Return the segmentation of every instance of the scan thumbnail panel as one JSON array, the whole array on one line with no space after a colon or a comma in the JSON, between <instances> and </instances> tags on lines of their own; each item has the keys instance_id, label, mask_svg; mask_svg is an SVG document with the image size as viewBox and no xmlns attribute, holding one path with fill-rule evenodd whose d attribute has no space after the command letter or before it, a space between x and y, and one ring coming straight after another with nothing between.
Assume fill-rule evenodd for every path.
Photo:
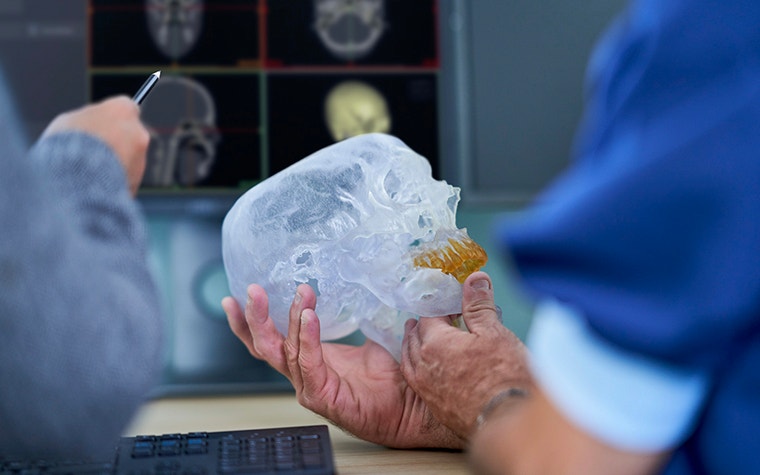
<instances>
[{"instance_id":1,"label":"scan thumbnail panel","mask_svg":"<svg viewBox=\"0 0 760 475\"><path fill-rule=\"evenodd\" d=\"M221 189L237 193L321 148L359 133L384 132L396 135L431 161L436 177L438 160L437 75L439 71L436 0L90 0L88 63L92 101L113 94L132 94L151 72L162 70L161 81L142 106L142 116L153 132L148 166L142 186L146 190Z\"/></svg>"},{"instance_id":2,"label":"scan thumbnail panel","mask_svg":"<svg viewBox=\"0 0 760 475\"><path fill-rule=\"evenodd\" d=\"M405 75L371 74L317 74L308 76L291 74L272 74L268 76L268 131L270 172L275 173L318 150L345 138L363 133L376 132L390 133L399 137L413 149L430 160L433 167L434 176L438 176L437 168L438 146L437 109L437 86L435 74L422 73Z\"/></svg>"},{"instance_id":3,"label":"scan thumbnail panel","mask_svg":"<svg viewBox=\"0 0 760 475\"><path fill-rule=\"evenodd\" d=\"M362 66L389 66L434 67L438 65L436 0L266 0L266 43L267 67L274 68L285 66L339 66L347 64Z\"/></svg>"},{"instance_id":4,"label":"scan thumbnail panel","mask_svg":"<svg viewBox=\"0 0 760 475\"><path fill-rule=\"evenodd\" d=\"M196 187L237 188L248 186L261 179L261 150L259 112L261 108L259 91L261 79L256 74L220 75L211 74L183 75L163 74L151 95L141 106L141 116L152 136L142 188L192 188ZM144 75L130 74L92 75L91 89L94 100L137 89L144 79Z\"/></svg>"},{"instance_id":5,"label":"scan thumbnail panel","mask_svg":"<svg viewBox=\"0 0 760 475\"><path fill-rule=\"evenodd\" d=\"M90 9L91 66L96 67L169 64L191 66L258 66L260 61L258 2L249 0L217 0L213 1L187 0L180 2L168 0L91 0Z\"/></svg>"}]
</instances>

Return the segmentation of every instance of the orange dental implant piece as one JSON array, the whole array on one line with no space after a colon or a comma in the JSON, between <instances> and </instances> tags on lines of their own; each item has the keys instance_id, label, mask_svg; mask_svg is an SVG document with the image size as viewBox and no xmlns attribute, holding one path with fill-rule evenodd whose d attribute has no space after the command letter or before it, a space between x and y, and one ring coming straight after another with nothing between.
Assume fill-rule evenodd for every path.
<instances>
[{"instance_id":1,"label":"orange dental implant piece","mask_svg":"<svg viewBox=\"0 0 760 475\"><path fill-rule=\"evenodd\" d=\"M469 237L464 230L457 230L451 235L420 246L413 260L415 266L436 269L453 276L461 283L471 274L484 266L488 259L485 250Z\"/></svg>"}]
</instances>

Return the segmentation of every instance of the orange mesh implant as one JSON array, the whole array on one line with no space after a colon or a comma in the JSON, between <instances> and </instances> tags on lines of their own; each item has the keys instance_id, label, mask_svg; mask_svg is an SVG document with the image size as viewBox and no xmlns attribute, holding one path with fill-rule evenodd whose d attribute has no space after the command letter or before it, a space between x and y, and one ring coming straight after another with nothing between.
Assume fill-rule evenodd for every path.
<instances>
[{"instance_id":1,"label":"orange mesh implant","mask_svg":"<svg viewBox=\"0 0 760 475\"><path fill-rule=\"evenodd\" d=\"M438 269L445 273L454 276L461 284L471 274L484 266L487 261L487 255L484 249L480 246L467 235L466 231L458 229L454 231L444 231L447 236L437 237L434 241L421 245L417 250L413 259L415 266L427 268Z\"/></svg>"}]
</instances>

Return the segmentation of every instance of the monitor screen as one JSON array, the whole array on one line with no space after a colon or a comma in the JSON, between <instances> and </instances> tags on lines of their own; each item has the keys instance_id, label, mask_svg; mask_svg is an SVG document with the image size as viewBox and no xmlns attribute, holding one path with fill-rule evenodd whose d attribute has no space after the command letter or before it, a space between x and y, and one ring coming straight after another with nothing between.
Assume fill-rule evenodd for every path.
<instances>
[{"instance_id":1,"label":"monitor screen","mask_svg":"<svg viewBox=\"0 0 760 475\"><path fill-rule=\"evenodd\" d=\"M10 80L32 140L58 112L116 94L133 95L151 73L161 70L161 80L142 105L142 116L152 136L140 195L181 197L206 194L239 195L256 183L315 151L344 138L366 132L386 132L396 135L431 162L436 178L439 174L438 85L440 68L437 0L109 0L3 0L0 6L0 44L3 66Z\"/></svg>"}]
</instances>

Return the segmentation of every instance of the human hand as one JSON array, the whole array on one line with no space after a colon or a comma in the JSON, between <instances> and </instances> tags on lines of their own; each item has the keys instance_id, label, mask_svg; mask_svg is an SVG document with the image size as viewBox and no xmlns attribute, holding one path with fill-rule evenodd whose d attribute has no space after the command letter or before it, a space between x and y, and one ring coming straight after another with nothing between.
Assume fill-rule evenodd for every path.
<instances>
[{"instance_id":1,"label":"human hand","mask_svg":"<svg viewBox=\"0 0 760 475\"><path fill-rule=\"evenodd\" d=\"M315 312L316 298L313 288L304 284L299 286L290 309L288 334L284 338L278 331L268 313L268 297L264 289L257 285L249 286L245 313L231 296L223 299L222 304L233 332L243 342L254 357L265 361L289 379L294 386L299 403L360 438L394 448L464 448L464 441L435 419L423 401L408 385L402 376L397 362L383 347L368 339L361 347L321 342L319 321Z\"/></svg>"},{"instance_id":2,"label":"human hand","mask_svg":"<svg viewBox=\"0 0 760 475\"><path fill-rule=\"evenodd\" d=\"M136 193L145 171L147 150L150 140L150 134L140 120L140 109L132 100L125 96L118 96L68 112L58 115L49 125L43 133L43 137L66 131L79 131L88 133L105 142L116 154L125 170L129 187L133 195Z\"/></svg>"},{"instance_id":3,"label":"human hand","mask_svg":"<svg viewBox=\"0 0 760 475\"><path fill-rule=\"evenodd\" d=\"M406 322L402 353L401 370L408 383L429 407L435 417L453 430L459 437L467 439L474 428L477 417L488 402L499 393L510 388L529 389L532 383L527 364L527 351L523 343L501 323L494 301L492 284L489 276L483 272L475 272L466 279L463 288L463 318L469 332L452 326L452 320L457 316L439 317L424 317Z\"/></svg>"}]
</instances>

